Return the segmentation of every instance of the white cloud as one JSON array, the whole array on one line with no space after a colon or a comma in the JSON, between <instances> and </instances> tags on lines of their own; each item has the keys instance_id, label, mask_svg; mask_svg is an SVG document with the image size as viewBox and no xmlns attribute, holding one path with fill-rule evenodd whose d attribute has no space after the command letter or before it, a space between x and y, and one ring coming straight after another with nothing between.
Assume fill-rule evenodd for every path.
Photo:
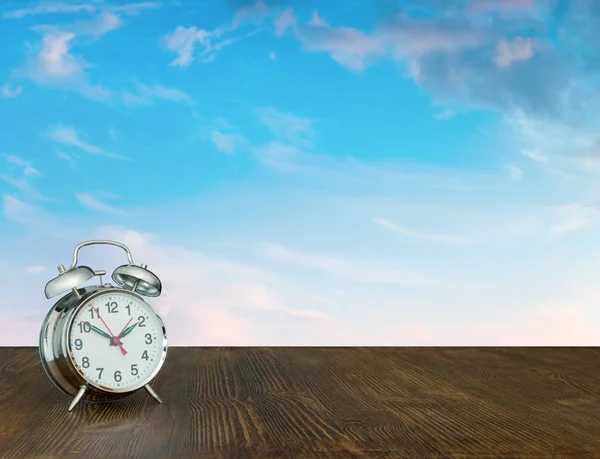
<instances>
[{"instance_id":1,"label":"white cloud","mask_svg":"<svg viewBox=\"0 0 600 459\"><path fill-rule=\"evenodd\" d=\"M47 3L43 3L31 8L25 8L3 13L3 18L8 19L18 19L32 15L48 14L67 13L93 12L96 10L96 6L91 3L80 3L76 4L63 2L51 2Z\"/></svg>"},{"instance_id":2,"label":"white cloud","mask_svg":"<svg viewBox=\"0 0 600 459\"><path fill-rule=\"evenodd\" d=\"M273 22L275 29L275 35L280 36L284 35L289 28L296 29L297 25L297 19L293 12L293 8L288 8L282 12Z\"/></svg>"},{"instance_id":3,"label":"white cloud","mask_svg":"<svg viewBox=\"0 0 600 459\"><path fill-rule=\"evenodd\" d=\"M143 11L149 9L156 9L161 7L161 2L139 2L135 3L120 5L115 5L105 6L108 10L117 13L121 13L127 15L133 16L138 15Z\"/></svg>"},{"instance_id":4,"label":"white cloud","mask_svg":"<svg viewBox=\"0 0 600 459\"><path fill-rule=\"evenodd\" d=\"M142 2L119 5L110 5L102 3L90 2L82 2L78 3L66 2L47 2L41 3L34 7L20 9L3 13L3 18L8 19L20 19L27 16L38 15L63 14L90 13L96 12L100 9L128 15L139 15L143 10L157 8L161 5L159 2Z\"/></svg>"},{"instance_id":5,"label":"white cloud","mask_svg":"<svg viewBox=\"0 0 600 459\"><path fill-rule=\"evenodd\" d=\"M83 20L60 25L37 25L33 28L43 34L40 50L36 57L28 62L21 68L14 71L17 76L30 79L39 85L76 92L88 99L103 102L110 102L113 96L111 90L99 84L92 83L86 69L92 66L81 57L72 54L71 49L76 38L88 36L99 37L124 25L121 15L136 15L145 9L157 7L161 5L153 2L138 3L113 6L100 3L91 3L84 5L71 5L63 3L57 3L21 10L11 13L10 17L20 17L31 15L51 13L84 11L98 13L90 20Z\"/></svg>"},{"instance_id":6,"label":"white cloud","mask_svg":"<svg viewBox=\"0 0 600 459\"><path fill-rule=\"evenodd\" d=\"M271 9L266 5L264 1L260 0L253 4L239 9L235 12L232 24L233 29L237 28L242 23L247 21L251 21L258 25L267 17L271 14Z\"/></svg>"},{"instance_id":7,"label":"white cloud","mask_svg":"<svg viewBox=\"0 0 600 459\"><path fill-rule=\"evenodd\" d=\"M282 112L272 107L258 109L258 114L261 121L273 134L283 140L301 148L311 148L314 146L313 139L315 137L314 120L287 113Z\"/></svg>"},{"instance_id":8,"label":"white cloud","mask_svg":"<svg viewBox=\"0 0 600 459\"><path fill-rule=\"evenodd\" d=\"M581 230L591 225L592 221L597 217L598 210L592 206L587 206L579 204L573 204L571 205L563 206L552 209L551 210L558 214L560 221L549 229L546 234L547 240L553 240L563 237L569 233Z\"/></svg>"},{"instance_id":9,"label":"white cloud","mask_svg":"<svg viewBox=\"0 0 600 459\"><path fill-rule=\"evenodd\" d=\"M148 86L138 82L135 84L136 92L123 91L122 95L123 101L126 105L133 106L139 106L150 105L157 99L158 99L181 103L183 102L192 104L191 98L184 92L174 88L170 88L162 85L156 84Z\"/></svg>"},{"instance_id":10,"label":"white cloud","mask_svg":"<svg viewBox=\"0 0 600 459\"><path fill-rule=\"evenodd\" d=\"M61 151L58 151L56 154L58 158L67 162L71 168L74 168L75 165L72 156L65 153Z\"/></svg>"},{"instance_id":11,"label":"white cloud","mask_svg":"<svg viewBox=\"0 0 600 459\"><path fill-rule=\"evenodd\" d=\"M76 35L72 33L62 33L60 34L44 36L42 40L42 48L37 57L38 69L45 74L51 76L57 76L62 77L69 76L82 70L82 63L77 60L74 56L69 53L69 43Z\"/></svg>"},{"instance_id":12,"label":"white cloud","mask_svg":"<svg viewBox=\"0 0 600 459\"><path fill-rule=\"evenodd\" d=\"M534 42L533 40L521 37L516 37L511 40L499 40L497 44L496 53L494 57L494 61L498 67L510 67L514 62L527 60L534 56Z\"/></svg>"},{"instance_id":13,"label":"white cloud","mask_svg":"<svg viewBox=\"0 0 600 459\"><path fill-rule=\"evenodd\" d=\"M38 177L42 175L38 170L33 167L31 161L27 161L19 157L14 155L7 156L7 161L11 164L16 166L22 168L24 177L34 177L38 176Z\"/></svg>"},{"instance_id":14,"label":"white cloud","mask_svg":"<svg viewBox=\"0 0 600 459\"><path fill-rule=\"evenodd\" d=\"M353 71L363 71L367 65L376 60L385 54L385 48L379 37L366 34L357 29L346 27L333 27L319 17L316 10L308 24L295 28L294 32L301 41L308 52L324 52L341 65ZM279 33L286 28L279 28Z\"/></svg>"},{"instance_id":15,"label":"white cloud","mask_svg":"<svg viewBox=\"0 0 600 459\"><path fill-rule=\"evenodd\" d=\"M468 245L473 245L475 241L462 237L446 235L432 234L410 230L399 226L383 218L374 218L373 222L394 232L407 236L425 240L431 242L452 245L457 245L461 246Z\"/></svg>"},{"instance_id":16,"label":"white cloud","mask_svg":"<svg viewBox=\"0 0 600 459\"><path fill-rule=\"evenodd\" d=\"M23 89L22 86L17 86L13 87L8 84L8 83L3 85L0 89L0 94L2 97L11 98L15 98L19 96L22 92Z\"/></svg>"},{"instance_id":17,"label":"white cloud","mask_svg":"<svg viewBox=\"0 0 600 459\"><path fill-rule=\"evenodd\" d=\"M75 92L88 99L95 101L106 102L110 101L112 94L110 90L99 84L89 82L89 76L85 70L89 65L80 57L73 56L70 51L72 41L76 36L73 32L53 31L43 35L40 50L36 56L26 62L24 66L15 70L14 74L18 77L28 79L43 87L48 87Z\"/></svg>"},{"instance_id":18,"label":"white cloud","mask_svg":"<svg viewBox=\"0 0 600 459\"><path fill-rule=\"evenodd\" d=\"M161 40L164 46L169 50L176 53L177 57L169 64L172 66L184 68L190 65L193 59L193 55L196 43L205 44L210 33L205 30L198 29L194 26L190 27L177 26L173 33L165 35Z\"/></svg>"},{"instance_id":19,"label":"white cloud","mask_svg":"<svg viewBox=\"0 0 600 459\"><path fill-rule=\"evenodd\" d=\"M433 285L438 284L440 280L428 275L413 271L382 268L367 260L346 260L330 256L296 252L277 244L265 242L260 245L259 250L260 255L310 269L323 272L355 282L382 284L428 284Z\"/></svg>"},{"instance_id":20,"label":"white cloud","mask_svg":"<svg viewBox=\"0 0 600 459\"><path fill-rule=\"evenodd\" d=\"M392 48L393 57L411 59L438 52L453 52L468 48L473 48L481 46L483 39L483 32L473 27L450 21L445 21L438 18L432 19L417 19L399 15L391 21L382 22L378 27L375 35L381 42L383 46Z\"/></svg>"},{"instance_id":21,"label":"white cloud","mask_svg":"<svg viewBox=\"0 0 600 459\"><path fill-rule=\"evenodd\" d=\"M50 128L47 133L48 137L54 141L61 144L78 148L89 153L105 156L118 159L129 159L124 157L110 153L95 145L89 143L80 138L78 131L74 128L70 126L65 126L59 125Z\"/></svg>"},{"instance_id":22,"label":"white cloud","mask_svg":"<svg viewBox=\"0 0 600 459\"><path fill-rule=\"evenodd\" d=\"M241 135L237 133L231 133L227 134L222 132L218 130L213 130L209 135L211 141L212 141L219 151L228 154L233 154L238 150L246 145L246 139Z\"/></svg>"},{"instance_id":23,"label":"white cloud","mask_svg":"<svg viewBox=\"0 0 600 459\"><path fill-rule=\"evenodd\" d=\"M94 20L78 23L73 27L77 34L99 36L103 35L124 25L124 23L120 16L110 12L106 11L97 16Z\"/></svg>"},{"instance_id":24,"label":"white cloud","mask_svg":"<svg viewBox=\"0 0 600 459\"><path fill-rule=\"evenodd\" d=\"M527 157L537 162L542 163L547 163L549 162L548 158L547 158L540 154L534 151L526 150L522 150L522 154Z\"/></svg>"},{"instance_id":25,"label":"white cloud","mask_svg":"<svg viewBox=\"0 0 600 459\"><path fill-rule=\"evenodd\" d=\"M12 196L6 194L2 194L3 212L6 218L21 223L31 223L35 219L36 211L34 207Z\"/></svg>"},{"instance_id":26,"label":"white cloud","mask_svg":"<svg viewBox=\"0 0 600 459\"><path fill-rule=\"evenodd\" d=\"M89 193L76 193L75 195L77 200L85 207L91 210L108 213L123 215L126 214L122 210L108 204L100 200L99 197L93 195Z\"/></svg>"},{"instance_id":27,"label":"white cloud","mask_svg":"<svg viewBox=\"0 0 600 459\"><path fill-rule=\"evenodd\" d=\"M269 58L272 60L276 60L276 53L274 52L270 52L269 54Z\"/></svg>"},{"instance_id":28,"label":"white cloud","mask_svg":"<svg viewBox=\"0 0 600 459\"><path fill-rule=\"evenodd\" d=\"M10 184L20 191L24 195L33 199L50 202L56 202L56 199L48 197L38 192L35 186L25 179L18 179L8 176L4 174L0 174L0 179Z\"/></svg>"},{"instance_id":29,"label":"white cloud","mask_svg":"<svg viewBox=\"0 0 600 459\"><path fill-rule=\"evenodd\" d=\"M518 182L522 181L523 177L523 170L518 167L511 165L507 165L503 167L508 173L511 180Z\"/></svg>"}]
</instances>

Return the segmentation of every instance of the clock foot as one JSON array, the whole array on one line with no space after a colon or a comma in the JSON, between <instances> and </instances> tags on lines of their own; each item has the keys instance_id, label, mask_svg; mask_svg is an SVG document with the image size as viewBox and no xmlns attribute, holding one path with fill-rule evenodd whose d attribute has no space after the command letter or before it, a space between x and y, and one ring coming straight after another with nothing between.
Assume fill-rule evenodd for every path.
<instances>
[{"instance_id":1,"label":"clock foot","mask_svg":"<svg viewBox=\"0 0 600 459\"><path fill-rule=\"evenodd\" d=\"M79 391L76 395L69 407L68 411L72 411L72 410L81 399L83 396L86 390L86 386L84 385L82 386L81 386Z\"/></svg>"},{"instance_id":2,"label":"clock foot","mask_svg":"<svg viewBox=\"0 0 600 459\"><path fill-rule=\"evenodd\" d=\"M161 404L163 403L159 396L157 394L148 383L144 387L149 394L159 403Z\"/></svg>"}]
</instances>

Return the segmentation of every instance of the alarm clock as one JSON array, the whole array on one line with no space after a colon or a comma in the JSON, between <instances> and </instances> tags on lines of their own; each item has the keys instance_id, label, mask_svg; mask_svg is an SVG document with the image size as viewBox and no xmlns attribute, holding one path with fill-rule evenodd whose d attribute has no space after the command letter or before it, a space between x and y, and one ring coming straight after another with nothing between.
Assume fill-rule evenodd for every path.
<instances>
[{"instance_id":1,"label":"alarm clock","mask_svg":"<svg viewBox=\"0 0 600 459\"><path fill-rule=\"evenodd\" d=\"M145 264L136 265L128 248L119 242L106 240L92 240L78 244L75 249L71 266L68 270L62 265L58 266L59 275L45 285L45 294L47 299L66 293L56 302L47 315L41 327L39 346L40 357L45 371L51 381L64 393L74 397L68 409L72 410L80 400L91 402L107 402L125 398L142 387L159 403L163 402L149 384L161 369L167 355L167 337L164 323L159 313L146 298L159 296L163 287L159 278L149 270ZM102 282L103 270L95 271L86 266L78 266L78 252L82 247L96 244L110 245L122 248L127 254L128 264L120 266L113 272L112 279L116 285ZM100 278L98 285L79 286L96 276Z\"/></svg>"}]
</instances>

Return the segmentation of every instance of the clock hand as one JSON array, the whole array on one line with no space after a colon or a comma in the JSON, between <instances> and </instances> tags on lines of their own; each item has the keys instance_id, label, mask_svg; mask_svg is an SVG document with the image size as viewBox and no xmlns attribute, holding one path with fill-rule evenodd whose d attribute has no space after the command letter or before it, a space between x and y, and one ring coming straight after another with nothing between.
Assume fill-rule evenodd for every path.
<instances>
[{"instance_id":1,"label":"clock hand","mask_svg":"<svg viewBox=\"0 0 600 459\"><path fill-rule=\"evenodd\" d=\"M132 321L133 317L132 316L123 328L117 337L117 338L121 338L122 337L125 330L131 321Z\"/></svg>"},{"instance_id":2,"label":"clock hand","mask_svg":"<svg viewBox=\"0 0 600 459\"><path fill-rule=\"evenodd\" d=\"M127 335L132 332L135 327L140 323L138 322L136 322L136 323L124 330L119 337L119 339Z\"/></svg>"},{"instance_id":3,"label":"clock hand","mask_svg":"<svg viewBox=\"0 0 600 459\"><path fill-rule=\"evenodd\" d=\"M100 317L99 311L95 306L91 305L111 336L111 343L118 345L121 351L122 355L126 355L128 353L125 349L121 344L119 340L112 332L106 323L101 316Z\"/></svg>"},{"instance_id":4,"label":"clock hand","mask_svg":"<svg viewBox=\"0 0 600 459\"><path fill-rule=\"evenodd\" d=\"M109 339L112 339L112 337L108 334L97 327L93 325L91 325L91 329L97 333Z\"/></svg>"}]
</instances>

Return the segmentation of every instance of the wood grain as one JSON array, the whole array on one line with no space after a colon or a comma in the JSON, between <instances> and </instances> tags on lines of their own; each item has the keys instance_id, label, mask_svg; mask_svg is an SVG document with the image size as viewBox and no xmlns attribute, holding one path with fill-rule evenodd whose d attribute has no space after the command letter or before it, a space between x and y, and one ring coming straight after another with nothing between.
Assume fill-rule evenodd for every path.
<instances>
[{"instance_id":1,"label":"wood grain","mask_svg":"<svg viewBox=\"0 0 600 459\"><path fill-rule=\"evenodd\" d=\"M600 458L600 350L591 348L171 348L162 371L152 384L165 403L159 406L142 390L123 400L107 404L79 404L71 414L66 410L71 399L54 387L43 371L36 348L0 348L0 458L52 457L140 457L249 457L268 458L445 457L468 458L507 457L549 457Z\"/></svg>"}]
</instances>

